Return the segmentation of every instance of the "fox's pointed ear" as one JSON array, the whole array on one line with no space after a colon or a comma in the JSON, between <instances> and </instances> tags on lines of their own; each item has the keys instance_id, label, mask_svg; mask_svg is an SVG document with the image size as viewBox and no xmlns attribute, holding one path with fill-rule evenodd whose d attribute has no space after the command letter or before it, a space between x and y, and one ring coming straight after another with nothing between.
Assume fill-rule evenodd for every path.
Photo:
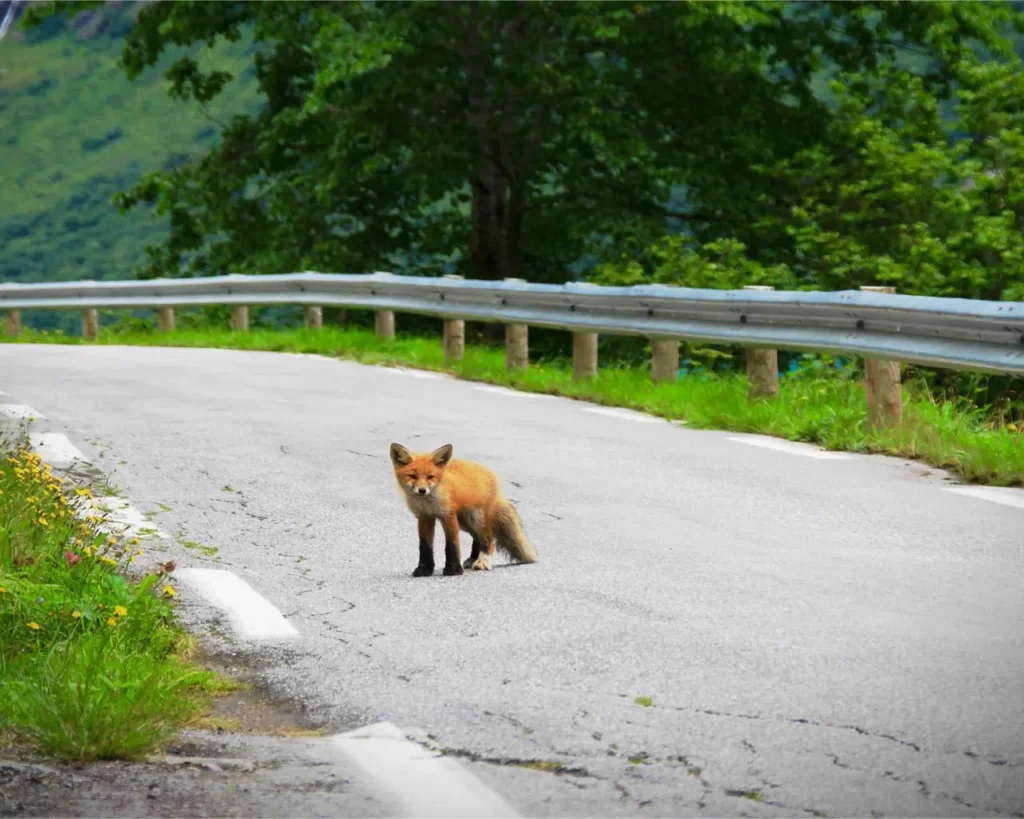
<instances>
[{"instance_id":1,"label":"fox's pointed ear","mask_svg":"<svg viewBox=\"0 0 1024 819\"><path fill-rule=\"evenodd\" d=\"M397 466L403 466L408 464L412 461L412 457L409 451L403 446L397 443L390 444L390 456L393 463Z\"/></svg>"},{"instance_id":2,"label":"fox's pointed ear","mask_svg":"<svg viewBox=\"0 0 1024 819\"><path fill-rule=\"evenodd\" d=\"M438 466L445 466L451 459L453 452L453 447L451 444L447 444L434 451L431 455L433 463Z\"/></svg>"}]
</instances>

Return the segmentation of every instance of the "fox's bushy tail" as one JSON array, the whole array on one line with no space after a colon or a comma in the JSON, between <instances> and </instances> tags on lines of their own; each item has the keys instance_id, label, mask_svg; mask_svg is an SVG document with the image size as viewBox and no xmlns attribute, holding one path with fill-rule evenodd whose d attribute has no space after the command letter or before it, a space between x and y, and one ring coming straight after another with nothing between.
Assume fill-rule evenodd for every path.
<instances>
[{"instance_id":1,"label":"fox's bushy tail","mask_svg":"<svg viewBox=\"0 0 1024 819\"><path fill-rule=\"evenodd\" d=\"M515 561L521 563L534 563L538 561L537 553L526 534L519 516L515 508L506 500L502 500L498 507L494 520L494 537L496 545L508 554Z\"/></svg>"}]
</instances>

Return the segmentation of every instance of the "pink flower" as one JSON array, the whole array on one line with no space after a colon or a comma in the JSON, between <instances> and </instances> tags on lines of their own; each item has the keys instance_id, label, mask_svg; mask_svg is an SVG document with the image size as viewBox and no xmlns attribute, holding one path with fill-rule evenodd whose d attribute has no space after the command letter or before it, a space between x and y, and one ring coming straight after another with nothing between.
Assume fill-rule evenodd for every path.
<instances>
[{"instance_id":1,"label":"pink flower","mask_svg":"<svg viewBox=\"0 0 1024 819\"><path fill-rule=\"evenodd\" d=\"M64 553L65 558L70 565L74 565L81 561L81 556L74 552L69 550Z\"/></svg>"}]
</instances>

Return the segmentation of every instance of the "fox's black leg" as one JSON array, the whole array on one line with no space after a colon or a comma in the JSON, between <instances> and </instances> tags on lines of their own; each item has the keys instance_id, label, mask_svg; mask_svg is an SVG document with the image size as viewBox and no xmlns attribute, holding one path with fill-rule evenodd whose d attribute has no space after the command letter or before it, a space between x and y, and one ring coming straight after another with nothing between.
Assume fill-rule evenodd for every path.
<instances>
[{"instance_id":1,"label":"fox's black leg","mask_svg":"<svg viewBox=\"0 0 1024 819\"><path fill-rule=\"evenodd\" d=\"M442 573L446 576L463 575L463 568L460 561L459 528L457 518L453 515L442 520L442 525L445 535L445 567Z\"/></svg>"},{"instance_id":2,"label":"fox's black leg","mask_svg":"<svg viewBox=\"0 0 1024 819\"><path fill-rule=\"evenodd\" d=\"M471 552L470 556L463 562L463 568L471 568L472 564L476 561L479 556L481 547L481 542L477 535L473 534Z\"/></svg>"},{"instance_id":3,"label":"fox's black leg","mask_svg":"<svg viewBox=\"0 0 1024 819\"><path fill-rule=\"evenodd\" d=\"M418 523L419 541L419 563L413 573L413 577L421 577L433 575L434 568L433 541L436 521L432 518L427 519L419 519Z\"/></svg>"}]
</instances>

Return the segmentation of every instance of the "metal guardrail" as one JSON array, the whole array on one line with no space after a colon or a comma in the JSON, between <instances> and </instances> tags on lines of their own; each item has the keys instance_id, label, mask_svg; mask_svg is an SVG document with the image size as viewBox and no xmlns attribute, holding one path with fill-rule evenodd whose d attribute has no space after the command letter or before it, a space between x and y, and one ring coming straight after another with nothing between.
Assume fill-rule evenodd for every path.
<instances>
[{"instance_id":1,"label":"metal guardrail","mask_svg":"<svg viewBox=\"0 0 1024 819\"><path fill-rule=\"evenodd\" d=\"M431 315L446 318L539 326L573 331L681 339L788 350L844 353L937 367L1019 375L1024 373L1024 303L913 296L856 291L814 292L691 289L660 285L606 287L587 284L544 285L514 280L490 281L399 276L387 273L352 275L303 273L257 276L234 275L209 278L26 284L0 284L0 309L127 309L221 305L270 305L287 304L352 307Z\"/></svg>"}]
</instances>

